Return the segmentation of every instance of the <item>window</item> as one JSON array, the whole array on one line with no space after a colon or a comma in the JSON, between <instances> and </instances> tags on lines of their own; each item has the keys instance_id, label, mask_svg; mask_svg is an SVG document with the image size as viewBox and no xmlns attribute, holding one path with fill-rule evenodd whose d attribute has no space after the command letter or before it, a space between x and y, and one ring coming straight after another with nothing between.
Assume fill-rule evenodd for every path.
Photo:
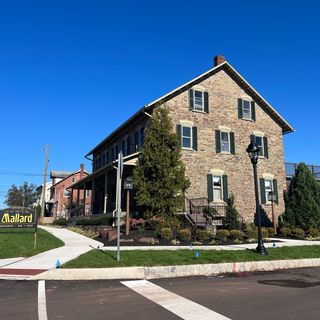
<instances>
[{"instance_id":1,"label":"window","mask_svg":"<svg viewBox=\"0 0 320 320\"><path fill-rule=\"evenodd\" d=\"M64 196L65 197L69 197L70 195L70 191L66 189L64 189L63 197Z\"/></svg>"},{"instance_id":2,"label":"window","mask_svg":"<svg viewBox=\"0 0 320 320\"><path fill-rule=\"evenodd\" d=\"M129 136L126 140L126 155L129 155L131 153L131 149L130 138Z\"/></svg>"},{"instance_id":3,"label":"window","mask_svg":"<svg viewBox=\"0 0 320 320\"><path fill-rule=\"evenodd\" d=\"M138 152L140 148L140 142L139 131L135 132L135 137L134 135L135 143L135 152Z\"/></svg>"},{"instance_id":4,"label":"window","mask_svg":"<svg viewBox=\"0 0 320 320\"><path fill-rule=\"evenodd\" d=\"M199 111L204 111L203 94L203 93L204 92L200 91L195 90L194 93L194 110Z\"/></svg>"},{"instance_id":5,"label":"window","mask_svg":"<svg viewBox=\"0 0 320 320\"><path fill-rule=\"evenodd\" d=\"M191 149L192 147L192 142L191 127L186 126L182 126L182 148Z\"/></svg>"},{"instance_id":6,"label":"window","mask_svg":"<svg viewBox=\"0 0 320 320\"><path fill-rule=\"evenodd\" d=\"M222 178L223 177L214 175L213 178L213 200L215 201L219 201L223 200L222 191Z\"/></svg>"},{"instance_id":7,"label":"window","mask_svg":"<svg viewBox=\"0 0 320 320\"><path fill-rule=\"evenodd\" d=\"M209 102L208 96L208 92L200 90L190 89L189 92L189 110L203 112L209 113L209 105L208 100Z\"/></svg>"},{"instance_id":8,"label":"window","mask_svg":"<svg viewBox=\"0 0 320 320\"><path fill-rule=\"evenodd\" d=\"M251 120L255 121L256 120L255 111L255 102L250 99L245 99L239 98L238 101L238 116L240 119Z\"/></svg>"},{"instance_id":9,"label":"window","mask_svg":"<svg viewBox=\"0 0 320 320\"><path fill-rule=\"evenodd\" d=\"M118 146L116 145L114 145L112 149L112 160L115 161L118 157Z\"/></svg>"},{"instance_id":10,"label":"window","mask_svg":"<svg viewBox=\"0 0 320 320\"><path fill-rule=\"evenodd\" d=\"M126 156L126 141L122 141L122 147L121 148L123 156Z\"/></svg>"},{"instance_id":11,"label":"window","mask_svg":"<svg viewBox=\"0 0 320 320\"><path fill-rule=\"evenodd\" d=\"M75 177L72 177L72 182L73 184L76 180Z\"/></svg>"},{"instance_id":12,"label":"window","mask_svg":"<svg viewBox=\"0 0 320 320\"><path fill-rule=\"evenodd\" d=\"M243 116L244 119L252 119L251 110L250 101L246 100L242 100Z\"/></svg>"},{"instance_id":13,"label":"window","mask_svg":"<svg viewBox=\"0 0 320 320\"><path fill-rule=\"evenodd\" d=\"M221 131L220 133L221 139L221 152L230 152L229 134L229 132L225 132Z\"/></svg>"},{"instance_id":14,"label":"window","mask_svg":"<svg viewBox=\"0 0 320 320\"><path fill-rule=\"evenodd\" d=\"M264 156L264 152L263 137L261 136L255 136L255 142L258 147L260 147L260 152L259 150L258 156L264 157L262 156Z\"/></svg>"},{"instance_id":15,"label":"window","mask_svg":"<svg viewBox=\"0 0 320 320\"><path fill-rule=\"evenodd\" d=\"M269 192L273 191L273 184L272 180L266 179L265 182L265 195L266 203L270 203L269 199L268 201L268 196Z\"/></svg>"}]
</instances>

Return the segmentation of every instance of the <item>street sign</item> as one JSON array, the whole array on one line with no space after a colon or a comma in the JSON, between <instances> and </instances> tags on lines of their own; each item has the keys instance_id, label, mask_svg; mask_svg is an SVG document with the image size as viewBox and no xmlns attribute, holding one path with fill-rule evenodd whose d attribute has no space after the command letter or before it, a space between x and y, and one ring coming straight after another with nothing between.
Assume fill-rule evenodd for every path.
<instances>
[{"instance_id":1,"label":"street sign","mask_svg":"<svg viewBox=\"0 0 320 320\"><path fill-rule=\"evenodd\" d=\"M0 228L35 228L37 224L36 213L35 215L35 210L33 210L25 208L9 208L1 210L0 211Z\"/></svg>"},{"instance_id":2,"label":"street sign","mask_svg":"<svg viewBox=\"0 0 320 320\"><path fill-rule=\"evenodd\" d=\"M124 182L124 190L132 190L133 188L133 181L131 177L127 177Z\"/></svg>"}]
</instances>

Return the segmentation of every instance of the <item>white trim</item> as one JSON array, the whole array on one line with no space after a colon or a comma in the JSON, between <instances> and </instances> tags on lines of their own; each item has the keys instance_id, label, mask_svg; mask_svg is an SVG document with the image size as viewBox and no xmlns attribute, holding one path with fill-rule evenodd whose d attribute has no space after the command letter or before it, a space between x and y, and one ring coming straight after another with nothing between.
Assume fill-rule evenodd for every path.
<instances>
[{"instance_id":1,"label":"white trim","mask_svg":"<svg viewBox=\"0 0 320 320\"><path fill-rule=\"evenodd\" d=\"M194 150L193 147L193 126L189 124L181 124L181 149L184 150ZM184 138L183 132L183 128L190 128L190 147L184 147L183 144L183 136ZM184 137L188 138L187 136Z\"/></svg>"},{"instance_id":2,"label":"white trim","mask_svg":"<svg viewBox=\"0 0 320 320\"><path fill-rule=\"evenodd\" d=\"M215 175L219 175L223 176L224 174L224 170L218 169L211 169L209 170L210 174Z\"/></svg>"},{"instance_id":3,"label":"white trim","mask_svg":"<svg viewBox=\"0 0 320 320\"><path fill-rule=\"evenodd\" d=\"M270 173L263 173L262 176L265 180L274 180L274 175Z\"/></svg>"},{"instance_id":4,"label":"white trim","mask_svg":"<svg viewBox=\"0 0 320 320\"><path fill-rule=\"evenodd\" d=\"M267 135L263 132L261 131L252 131L252 133L253 135L263 137Z\"/></svg>"},{"instance_id":5,"label":"white trim","mask_svg":"<svg viewBox=\"0 0 320 320\"><path fill-rule=\"evenodd\" d=\"M47 320L47 314L46 299L45 282L44 280L40 280L39 282L38 280L38 319L41 320Z\"/></svg>"},{"instance_id":6,"label":"white trim","mask_svg":"<svg viewBox=\"0 0 320 320\"><path fill-rule=\"evenodd\" d=\"M191 88L193 90L205 92L206 90L203 86L199 85L196 85Z\"/></svg>"},{"instance_id":7,"label":"white trim","mask_svg":"<svg viewBox=\"0 0 320 320\"><path fill-rule=\"evenodd\" d=\"M232 131L231 128L227 126L222 125L217 128L221 131L230 133Z\"/></svg>"}]
</instances>

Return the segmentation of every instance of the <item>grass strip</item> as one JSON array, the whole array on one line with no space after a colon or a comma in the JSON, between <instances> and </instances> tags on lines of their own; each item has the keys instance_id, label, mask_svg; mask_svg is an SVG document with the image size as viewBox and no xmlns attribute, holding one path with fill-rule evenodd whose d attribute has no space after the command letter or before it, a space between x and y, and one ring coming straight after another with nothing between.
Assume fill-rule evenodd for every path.
<instances>
[{"instance_id":1,"label":"grass strip","mask_svg":"<svg viewBox=\"0 0 320 320\"><path fill-rule=\"evenodd\" d=\"M121 251L121 258L120 262L116 262L116 252L111 251L93 250L78 257L62 266L64 268L100 268L115 267L138 266L155 266L178 265L203 264L210 264L232 262L247 262L251 261L295 259L314 258L320 258L320 246L304 246L290 247L272 248L268 249L269 256L263 256L256 253L255 250L232 251L226 250L181 250L173 251L167 250L145 251L141 250L125 251ZM196 257L196 251L199 251L199 258Z\"/></svg>"},{"instance_id":2,"label":"grass strip","mask_svg":"<svg viewBox=\"0 0 320 320\"><path fill-rule=\"evenodd\" d=\"M45 251L59 247L64 245L64 242L42 229L38 229L37 236L37 242L35 251L34 249L34 229L4 229L0 231L0 258L27 257L32 256Z\"/></svg>"}]
</instances>

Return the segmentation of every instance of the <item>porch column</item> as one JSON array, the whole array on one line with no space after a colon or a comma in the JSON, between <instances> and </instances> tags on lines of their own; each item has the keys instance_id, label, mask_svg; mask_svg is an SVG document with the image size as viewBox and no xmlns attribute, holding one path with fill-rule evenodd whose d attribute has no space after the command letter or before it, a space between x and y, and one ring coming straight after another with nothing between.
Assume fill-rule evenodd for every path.
<instances>
[{"instance_id":1,"label":"porch column","mask_svg":"<svg viewBox=\"0 0 320 320\"><path fill-rule=\"evenodd\" d=\"M78 187L77 190L77 206L79 206L80 200L80 187Z\"/></svg>"},{"instance_id":2,"label":"porch column","mask_svg":"<svg viewBox=\"0 0 320 320\"><path fill-rule=\"evenodd\" d=\"M83 198L83 206L84 204L83 210L83 214L86 215L86 184L84 184L84 188L83 193L84 191Z\"/></svg>"},{"instance_id":3,"label":"porch column","mask_svg":"<svg viewBox=\"0 0 320 320\"><path fill-rule=\"evenodd\" d=\"M91 200L91 212L93 215L94 211L94 206L95 190L95 181L94 177L92 181L92 185Z\"/></svg>"},{"instance_id":4,"label":"porch column","mask_svg":"<svg viewBox=\"0 0 320 320\"><path fill-rule=\"evenodd\" d=\"M105 176L104 192L104 208L103 213L105 214L107 210L107 206L108 190L108 173L106 172L104 176Z\"/></svg>"}]
</instances>

